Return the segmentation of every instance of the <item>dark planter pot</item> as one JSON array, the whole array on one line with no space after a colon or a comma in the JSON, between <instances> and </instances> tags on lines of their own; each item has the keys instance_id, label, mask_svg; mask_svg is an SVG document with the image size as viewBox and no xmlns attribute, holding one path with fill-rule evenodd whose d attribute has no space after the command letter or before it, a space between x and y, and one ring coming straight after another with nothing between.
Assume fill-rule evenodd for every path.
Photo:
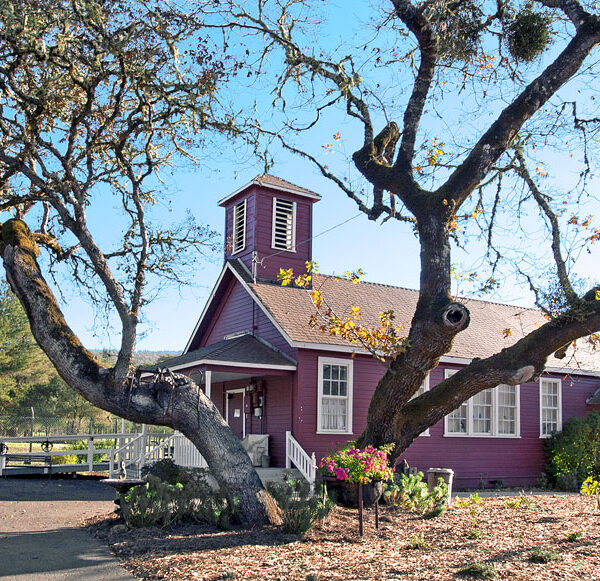
<instances>
[{"instance_id":1,"label":"dark planter pot","mask_svg":"<svg viewBox=\"0 0 600 581\"><path fill-rule=\"evenodd\" d=\"M354 508L358 506L359 488L359 484L340 480L330 477L323 477L323 482L326 484L328 493L338 504L345 506ZM374 506L379 500L383 493L383 482L376 482L368 484L363 484L363 502L364 506Z\"/></svg>"}]
</instances>

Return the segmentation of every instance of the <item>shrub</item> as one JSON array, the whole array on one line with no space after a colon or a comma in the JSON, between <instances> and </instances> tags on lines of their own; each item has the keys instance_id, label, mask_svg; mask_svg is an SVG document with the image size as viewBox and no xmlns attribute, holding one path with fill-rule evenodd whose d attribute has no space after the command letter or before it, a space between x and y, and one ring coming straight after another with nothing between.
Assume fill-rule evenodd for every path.
<instances>
[{"instance_id":1,"label":"shrub","mask_svg":"<svg viewBox=\"0 0 600 581\"><path fill-rule=\"evenodd\" d=\"M586 531L575 531L571 532L567 532L563 533L565 537L568 542L575 542L577 541L584 536L585 532Z\"/></svg>"},{"instance_id":2,"label":"shrub","mask_svg":"<svg viewBox=\"0 0 600 581\"><path fill-rule=\"evenodd\" d=\"M590 495L595 495L596 499L596 509L600 511L600 477L596 475L592 475L587 478L583 483L581 489L581 494Z\"/></svg>"},{"instance_id":3,"label":"shrub","mask_svg":"<svg viewBox=\"0 0 600 581\"><path fill-rule=\"evenodd\" d=\"M425 541L423 533L419 533L412 536L409 540L409 544L410 548L415 549L425 549L429 547L428 543Z\"/></svg>"},{"instance_id":4,"label":"shrub","mask_svg":"<svg viewBox=\"0 0 600 581\"><path fill-rule=\"evenodd\" d=\"M166 458L144 466L142 469L142 476L150 475L159 479L163 482L173 485L187 481L188 479L184 472L172 459Z\"/></svg>"},{"instance_id":5,"label":"shrub","mask_svg":"<svg viewBox=\"0 0 600 581\"><path fill-rule=\"evenodd\" d=\"M524 491L521 492L518 497L510 498L505 501L505 508L522 509L526 508L533 503L533 499L525 495Z\"/></svg>"},{"instance_id":6,"label":"shrub","mask_svg":"<svg viewBox=\"0 0 600 581\"><path fill-rule=\"evenodd\" d=\"M499 575L493 565L489 564L484 564L479 562L475 562L462 566L457 573L460 576L476 578L477 579L491 579L495 578Z\"/></svg>"},{"instance_id":7,"label":"shrub","mask_svg":"<svg viewBox=\"0 0 600 581\"><path fill-rule=\"evenodd\" d=\"M532 562L546 564L552 561L559 560L562 558L561 556L555 549L546 547L535 547L530 554L529 560Z\"/></svg>"},{"instance_id":8,"label":"shrub","mask_svg":"<svg viewBox=\"0 0 600 581\"><path fill-rule=\"evenodd\" d=\"M482 498L480 497L478 493L474 493L467 498L457 498L454 502L455 507L464 508L470 506L476 505L482 502Z\"/></svg>"},{"instance_id":9,"label":"shrub","mask_svg":"<svg viewBox=\"0 0 600 581\"><path fill-rule=\"evenodd\" d=\"M315 496L311 496L310 484L301 478L297 480L286 479L282 482L268 482L267 490L277 502L283 513L283 532L301 535L311 529L318 520L326 517L333 507L333 502L328 498L321 499Z\"/></svg>"},{"instance_id":10,"label":"shrub","mask_svg":"<svg viewBox=\"0 0 600 581\"><path fill-rule=\"evenodd\" d=\"M179 514L179 498L181 494L182 485L170 485L155 477L149 476L146 485L133 488L126 494L122 496L120 505L123 518L129 528L136 528L159 525L166 526L178 520Z\"/></svg>"},{"instance_id":11,"label":"shrub","mask_svg":"<svg viewBox=\"0 0 600 581\"><path fill-rule=\"evenodd\" d=\"M473 540L481 537L482 533L478 526L477 519L473 517L472 522L472 523L469 529L468 534L468 538Z\"/></svg>"},{"instance_id":12,"label":"shrub","mask_svg":"<svg viewBox=\"0 0 600 581\"><path fill-rule=\"evenodd\" d=\"M424 513L430 511L429 516L435 516L444 512L447 505L448 493L448 487L442 478L438 478L438 483L430 492L427 484L422 481L423 475L422 471L415 474L408 475L404 474L400 475L400 479L396 482L386 484L383 496L385 502L393 506Z\"/></svg>"},{"instance_id":13,"label":"shrub","mask_svg":"<svg viewBox=\"0 0 600 581\"><path fill-rule=\"evenodd\" d=\"M129 528L136 528L150 526L166 526L186 521L203 521L224 528L228 528L237 506L237 498L230 503L221 491L215 491L204 481L170 484L161 480L157 476L148 475L146 485L133 488L125 495L121 496L121 508L124 520Z\"/></svg>"},{"instance_id":14,"label":"shrub","mask_svg":"<svg viewBox=\"0 0 600 581\"><path fill-rule=\"evenodd\" d=\"M571 418L563 423L562 431L551 436L546 442L547 465L546 469L551 483L555 486L570 490L579 490L583 482L589 475L600 474L600 412L593 412L584 418Z\"/></svg>"}]
</instances>

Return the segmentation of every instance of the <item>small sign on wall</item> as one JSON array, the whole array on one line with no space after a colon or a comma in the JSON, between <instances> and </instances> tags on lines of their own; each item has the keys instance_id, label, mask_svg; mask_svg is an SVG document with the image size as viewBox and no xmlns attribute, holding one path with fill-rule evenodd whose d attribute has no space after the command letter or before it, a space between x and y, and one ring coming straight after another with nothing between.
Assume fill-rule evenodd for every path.
<instances>
[{"instance_id":1,"label":"small sign on wall","mask_svg":"<svg viewBox=\"0 0 600 581\"><path fill-rule=\"evenodd\" d=\"M241 409L237 408L238 409L234 409L234 418L240 418L241 416Z\"/></svg>"}]
</instances>

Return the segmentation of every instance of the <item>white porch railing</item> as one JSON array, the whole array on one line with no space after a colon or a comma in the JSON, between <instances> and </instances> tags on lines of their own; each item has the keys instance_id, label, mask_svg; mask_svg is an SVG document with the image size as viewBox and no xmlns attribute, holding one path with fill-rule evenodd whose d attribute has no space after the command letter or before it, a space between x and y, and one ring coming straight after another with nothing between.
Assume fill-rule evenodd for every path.
<instances>
[{"instance_id":1,"label":"white porch railing","mask_svg":"<svg viewBox=\"0 0 600 581\"><path fill-rule=\"evenodd\" d=\"M317 470L316 459L314 451L310 457L292 435L291 431L286 431L286 468L290 469L293 463L305 479L314 487L316 479L316 472Z\"/></svg>"},{"instance_id":2,"label":"white porch railing","mask_svg":"<svg viewBox=\"0 0 600 581\"><path fill-rule=\"evenodd\" d=\"M174 436L164 433L154 434L146 433L132 435L130 438L124 438L124 443L119 448L111 450L110 457L109 474L112 479L120 470L121 463L124 463L131 476L140 477L142 469L145 465L173 455L172 444Z\"/></svg>"},{"instance_id":3,"label":"white porch railing","mask_svg":"<svg viewBox=\"0 0 600 581\"><path fill-rule=\"evenodd\" d=\"M179 466L189 468L208 468L208 465L206 461L191 441L182 434L176 432L173 436L173 461Z\"/></svg>"}]
</instances>

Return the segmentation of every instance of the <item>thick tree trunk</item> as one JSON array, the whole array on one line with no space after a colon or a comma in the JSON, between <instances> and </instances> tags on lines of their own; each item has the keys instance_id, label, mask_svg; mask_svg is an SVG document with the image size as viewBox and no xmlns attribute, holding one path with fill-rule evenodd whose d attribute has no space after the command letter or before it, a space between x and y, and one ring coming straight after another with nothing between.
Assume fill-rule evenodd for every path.
<instances>
[{"instance_id":1,"label":"thick tree trunk","mask_svg":"<svg viewBox=\"0 0 600 581\"><path fill-rule=\"evenodd\" d=\"M94 405L131 421L170 426L186 435L196 446L207 462L212 473L230 500L239 499L238 514L243 525L254 526L279 521L279 510L271 497L266 492L247 454L214 405L193 382L182 376L176 376L175 381L163 381L145 384L131 379L125 382L115 381L110 369L100 365L89 351L84 348L67 324L52 292L43 278L36 259L39 251L24 222L10 220L1 226L0 249L9 284L25 309L35 338L65 381Z\"/></svg>"},{"instance_id":2,"label":"thick tree trunk","mask_svg":"<svg viewBox=\"0 0 600 581\"><path fill-rule=\"evenodd\" d=\"M366 428L357 443L361 446L371 444L378 446L398 441L398 436L404 431L405 419L400 412L422 383L429 371L437 365L441 356L450 350L454 336L469 325L469 312L465 307L451 299L449 279L450 265L450 244L445 216L440 216L440 212L426 212L419 224L419 232L421 244L421 271L420 292L408 339L408 348L395 359L377 386L369 408Z\"/></svg>"},{"instance_id":3,"label":"thick tree trunk","mask_svg":"<svg viewBox=\"0 0 600 581\"><path fill-rule=\"evenodd\" d=\"M396 444L390 458L395 461L424 430L432 426L475 394L503 383L513 385L524 383L536 378L542 373L548 357L573 341L597 331L600 327L600 302L597 298L597 289L593 289L583 297L581 304L532 332L509 348L483 360L477 359L454 375L415 399L410 399L420 386L430 370L438 365L440 357L450 351L454 337L469 325L469 311L450 297L450 244L444 217L426 212L418 218L421 247L421 283L419 299L410 329L408 349L395 359L377 386L369 408L365 430L358 440L358 446Z\"/></svg>"}]
</instances>

